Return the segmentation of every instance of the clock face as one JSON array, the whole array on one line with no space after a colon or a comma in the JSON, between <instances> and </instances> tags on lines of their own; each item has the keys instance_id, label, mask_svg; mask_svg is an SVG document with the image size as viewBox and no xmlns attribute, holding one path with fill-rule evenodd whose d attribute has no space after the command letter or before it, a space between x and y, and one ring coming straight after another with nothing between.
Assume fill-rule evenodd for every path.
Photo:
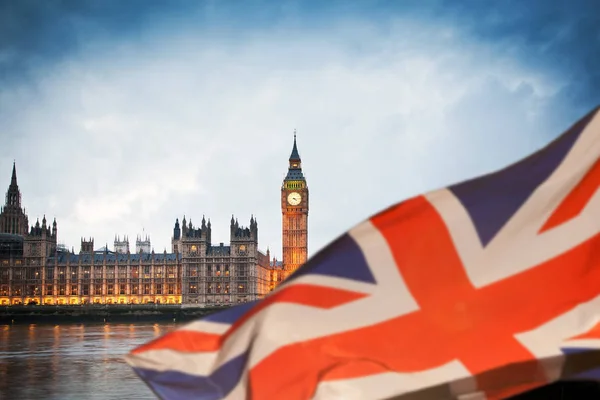
<instances>
[{"instance_id":1,"label":"clock face","mask_svg":"<svg viewBox=\"0 0 600 400\"><path fill-rule=\"evenodd\" d=\"M302 199L300 194L296 192L293 192L289 194L287 198L289 204L295 206L299 204L300 204L301 200Z\"/></svg>"}]
</instances>

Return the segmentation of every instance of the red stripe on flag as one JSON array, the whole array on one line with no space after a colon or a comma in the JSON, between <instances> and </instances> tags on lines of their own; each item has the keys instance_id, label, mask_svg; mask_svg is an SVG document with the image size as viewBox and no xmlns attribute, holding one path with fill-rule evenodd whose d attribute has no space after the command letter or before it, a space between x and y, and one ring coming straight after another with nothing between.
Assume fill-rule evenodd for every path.
<instances>
[{"instance_id":1,"label":"red stripe on flag","mask_svg":"<svg viewBox=\"0 0 600 400\"><path fill-rule=\"evenodd\" d=\"M348 291L340 289L306 284L297 284L282 289L268 296L251 309L241 318L233 324L229 330L222 335L182 329L167 334L135 349L130 353L137 354L151 350L161 350L165 349L187 353L200 352L211 352L219 350L225 340L230 336L246 321L251 317L267 307L275 303L290 303L325 309L330 309L366 296L366 294Z\"/></svg>"},{"instance_id":2,"label":"red stripe on flag","mask_svg":"<svg viewBox=\"0 0 600 400\"><path fill-rule=\"evenodd\" d=\"M600 185L600 160L597 160L595 164L587 173L581 181L575 188L563 201L546 222L539 233L549 230L566 222L580 214L596 191Z\"/></svg>"},{"instance_id":3,"label":"red stripe on flag","mask_svg":"<svg viewBox=\"0 0 600 400\"><path fill-rule=\"evenodd\" d=\"M600 323L595 324L591 329L586 332L576 336L570 338L567 340L588 339L600 339Z\"/></svg>"},{"instance_id":4,"label":"red stripe on flag","mask_svg":"<svg viewBox=\"0 0 600 400\"><path fill-rule=\"evenodd\" d=\"M165 335L135 349L130 353L137 354L152 350L162 350L166 349L183 352L210 352L217 351L221 345L221 335L195 331L181 330L176 330Z\"/></svg>"},{"instance_id":5,"label":"red stripe on flag","mask_svg":"<svg viewBox=\"0 0 600 400\"><path fill-rule=\"evenodd\" d=\"M281 290L274 292L259 302L238 320L232 326L226 335L226 337L257 313L275 303L290 303L325 309L330 309L359 299L367 296L367 294L330 287L319 286L310 284L295 284L291 286L282 288Z\"/></svg>"}]
</instances>

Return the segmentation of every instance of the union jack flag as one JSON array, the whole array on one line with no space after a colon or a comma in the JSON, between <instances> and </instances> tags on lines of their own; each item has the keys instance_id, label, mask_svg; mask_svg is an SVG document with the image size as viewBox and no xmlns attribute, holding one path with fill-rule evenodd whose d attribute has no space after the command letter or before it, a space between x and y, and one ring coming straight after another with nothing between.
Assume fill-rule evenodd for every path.
<instances>
[{"instance_id":1,"label":"union jack flag","mask_svg":"<svg viewBox=\"0 0 600 400\"><path fill-rule=\"evenodd\" d=\"M188 324L133 350L126 359L159 397L166 399L276 399L295 400L318 399L502 399L554 381L600 376L600 113L597 108L542 150L503 170L406 200L361 223L323 249L265 299L237 306Z\"/></svg>"}]
</instances>

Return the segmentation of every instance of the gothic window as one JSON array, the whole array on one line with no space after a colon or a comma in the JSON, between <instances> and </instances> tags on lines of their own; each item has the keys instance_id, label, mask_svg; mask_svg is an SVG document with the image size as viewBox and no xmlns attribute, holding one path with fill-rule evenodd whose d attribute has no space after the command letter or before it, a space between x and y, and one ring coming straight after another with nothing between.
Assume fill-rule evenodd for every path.
<instances>
[{"instance_id":1,"label":"gothic window","mask_svg":"<svg viewBox=\"0 0 600 400\"><path fill-rule=\"evenodd\" d=\"M171 295L175 294L175 285L171 284L169 284L168 287L168 294Z\"/></svg>"},{"instance_id":2,"label":"gothic window","mask_svg":"<svg viewBox=\"0 0 600 400\"><path fill-rule=\"evenodd\" d=\"M46 288L46 295L48 296L52 296L53 294L53 285L47 285Z\"/></svg>"},{"instance_id":3,"label":"gothic window","mask_svg":"<svg viewBox=\"0 0 600 400\"><path fill-rule=\"evenodd\" d=\"M63 296L66 294L66 285L59 285L58 288L58 295Z\"/></svg>"},{"instance_id":4,"label":"gothic window","mask_svg":"<svg viewBox=\"0 0 600 400\"><path fill-rule=\"evenodd\" d=\"M46 270L46 280L53 280L54 278L54 268L52 267L47 267Z\"/></svg>"},{"instance_id":5,"label":"gothic window","mask_svg":"<svg viewBox=\"0 0 600 400\"><path fill-rule=\"evenodd\" d=\"M191 294L197 294L197 284L191 284L189 285L189 289L188 293Z\"/></svg>"},{"instance_id":6,"label":"gothic window","mask_svg":"<svg viewBox=\"0 0 600 400\"><path fill-rule=\"evenodd\" d=\"M244 284L239 284L238 287L238 293L246 293L246 285Z\"/></svg>"},{"instance_id":7,"label":"gothic window","mask_svg":"<svg viewBox=\"0 0 600 400\"><path fill-rule=\"evenodd\" d=\"M143 290L143 294L146 295L150 294L150 284L144 284Z\"/></svg>"},{"instance_id":8,"label":"gothic window","mask_svg":"<svg viewBox=\"0 0 600 400\"><path fill-rule=\"evenodd\" d=\"M102 285L96 283L94 286L95 291L95 295L102 295Z\"/></svg>"},{"instance_id":9,"label":"gothic window","mask_svg":"<svg viewBox=\"0 0 600 400\"><path fill-rule=\"evenodd\" d=\"M86 284L82 285L82 291L84 296L88 296L90 294L89 285L90 284Z\"/></svg>"},{"instance_id":10,"label":"gothic window","mask_svg":"<svg viewBox=\"0 0 600 400\"><path fill-rule=\"evenodd\" d=\"M78 289L76 284L72 284L74 285L71 285L71 288L70 295L75 296L77 295L77 290L78 292L77 288Z\"/></svg>"},{"instance_id":11,"label":"gothic window","mask_svg":"<svg viewBox=\"0 0 600 400\"><path fill-rule=\"evenodd\" d=\"M124 284L120 284L119 287L119 294L124 295L126 294L126 285Z\"/></svg>"}]
</instances>

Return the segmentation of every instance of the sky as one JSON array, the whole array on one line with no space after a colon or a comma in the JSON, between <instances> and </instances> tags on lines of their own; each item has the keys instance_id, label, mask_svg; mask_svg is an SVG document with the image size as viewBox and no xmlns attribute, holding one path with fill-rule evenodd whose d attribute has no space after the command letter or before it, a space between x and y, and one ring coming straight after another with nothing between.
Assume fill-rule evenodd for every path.
<instances>
[{"instance_id":1,"label":"sky","mask_svg":"<svg viewBox=\"0 0 600 400\"><path fill-rule=\"evenodd\" d=\"M78 251L81 237L94 237L96 249L113 243L115 235L128 235L133 248L136 234L149 234L155 251L170 250L174 222L184 216L196 225L205 216L211 219L213 243L229 242L229 222L232 214L246 227L252 214L258 219L259 247L281 258L280 190L292 148L294 128L310 193L309 256L372 214L404 199L501 168L544 146L600 102L600 6L597 1L508 0L500 2L446 0L424 1L175 1L0 0L0 191L9 187L13 159L30 224L44 216L57 219L59 242Z\"/></svg>"}]
</instances>

